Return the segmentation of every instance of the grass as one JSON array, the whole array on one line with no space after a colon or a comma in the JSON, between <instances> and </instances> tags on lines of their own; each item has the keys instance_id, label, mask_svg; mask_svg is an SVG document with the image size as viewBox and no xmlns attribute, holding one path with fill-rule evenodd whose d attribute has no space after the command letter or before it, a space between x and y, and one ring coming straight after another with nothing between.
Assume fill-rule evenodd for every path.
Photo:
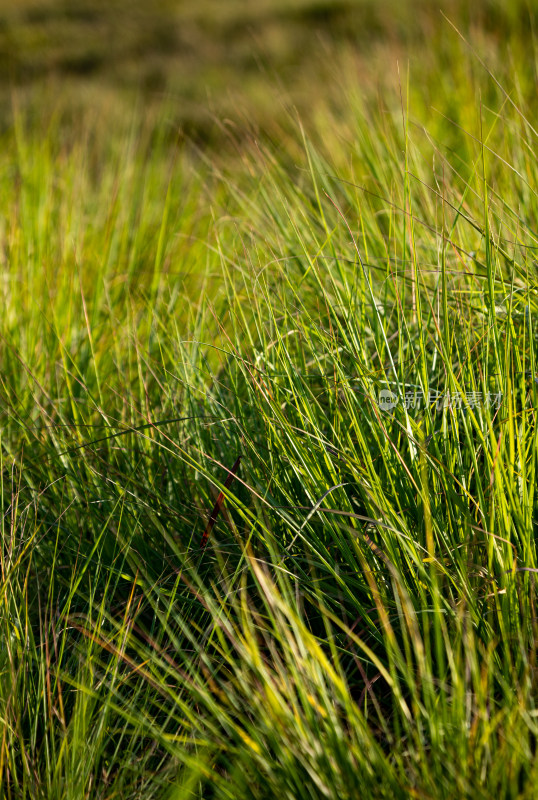
<instances>
[{"instance_id":1,"label":"grass","mask_svg":"<svg viewBox=\"0 0 538 800\"><path fill-rule=\"evenodd\" d=\"M386 37L397 19L387 4L369 66L343 39L318 69L334 78L314 93L316 72L308 61L300 70L312 98L304 117L273 93L273 118L258 117L257 92L269 91L262 78L242 107L247 124L216 122L215 137L184 140L174 91L148 105L145 94L53 77L12 91L0 149L0 420L1 574L0 786L7 798L373 798L534 797L536 780L536 492L538 371L535 362L537 293L535 57L532 8L478 5L474 22L454 3L455 27L425 10L418 12L409 66L403 58L376 87L379 64L391 62ZM35 13L24 25L49 24ZM271 5L264 22L284 12ZM392 44L406 50L397 29Z\"/></svg>"}]
</instances>

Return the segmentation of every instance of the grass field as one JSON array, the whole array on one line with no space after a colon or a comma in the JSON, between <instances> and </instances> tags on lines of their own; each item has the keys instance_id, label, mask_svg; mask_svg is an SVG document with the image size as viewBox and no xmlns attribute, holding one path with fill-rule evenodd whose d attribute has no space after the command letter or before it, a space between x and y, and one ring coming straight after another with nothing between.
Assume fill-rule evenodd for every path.
<instances>
[{"instance_id":1,"label":"grass field","mask_svg":"<svg viewBox=\"0 0 538 800\"><path fill-rule=\"evenodd\" d=\"M342 2L184 3L0 1L0 508L0 797L34 800L246 798L530 798L536 798L538 717L536 645L538 400L537 57L534 2L442 3Z\"/></svg>"}]
</instances>

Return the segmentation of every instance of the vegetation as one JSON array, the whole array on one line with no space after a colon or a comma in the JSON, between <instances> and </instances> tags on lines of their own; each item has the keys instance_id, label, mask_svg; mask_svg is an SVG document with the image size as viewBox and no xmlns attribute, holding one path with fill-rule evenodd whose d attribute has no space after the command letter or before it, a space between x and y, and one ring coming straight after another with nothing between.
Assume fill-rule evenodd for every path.
<instances>
[{"instance_id":1,"label":"vegetation","mask_svg":"<svg viewBox=\"0 0 538 800\"><path fill-rule=\"evenodd\" d=\"M0 490L2 544L0 566L0 785L6 798L446 798L534 797L537 777L536 607L538 467L536 320L538 312L535 10L529 3L445 3L443 16L431 4L268 2L256 6L164 3L150 14L148 4L76 4L25 1L3 11L1 67L12 85L3 95L0 159ZM109 31L92 45L95 62L83 51L84 31ZM181 29L199 37L198 55L178 45ZM299 56L310 36L317 47Z\"/></svg>"}]
</instances>

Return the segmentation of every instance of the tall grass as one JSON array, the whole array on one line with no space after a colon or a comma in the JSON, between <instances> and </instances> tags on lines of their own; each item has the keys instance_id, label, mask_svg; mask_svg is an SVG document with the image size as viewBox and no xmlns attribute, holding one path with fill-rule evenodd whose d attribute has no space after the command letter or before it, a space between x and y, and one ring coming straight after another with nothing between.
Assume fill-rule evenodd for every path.
<instances>
[{"instance_id":1,"label":"tall grass","mask_svg":"<svg viewBox=\"0 0 538 800\"><path fill-rule=\"evenodd\" d=\"M1 396L2 604L0 769L5 796L34 798L129 797L533 797L536 778L535 602L536 546L536 212L535 113L528 102L531 74L516 59L506 66L489 51L493 79L453 33L449 50L423 57L431 77L401 78L401 94L360 97L350 77L337 107L306 134L299 125L280 142L238 142L236 155L204 157L175 145L166 104L148 118L137 108L127 124L104 105L75 123L57 105L44 135L29 111L16 108L1 151L2 245ZM442 68L442 52L452 54L453 71Z\"/></svg>"}]
</instances>

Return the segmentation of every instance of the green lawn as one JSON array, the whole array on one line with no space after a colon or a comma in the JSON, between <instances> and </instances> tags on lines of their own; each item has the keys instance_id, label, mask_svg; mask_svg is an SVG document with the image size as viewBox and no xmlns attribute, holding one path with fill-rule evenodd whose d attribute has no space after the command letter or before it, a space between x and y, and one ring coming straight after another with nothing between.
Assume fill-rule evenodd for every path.
<instances>
[{"instance_id":1,"label":"green lawn","mask_svg":"<svg viewBox=\"0 0 538 800\"><path fill-rule=\"evenodd\" d=\"M312 2L105 3L0 2L0 504L2 511L0 563L0 797L34 800L148 798L306 798L535 798L538 713L536 678L537 466L538 199L535 4L444 2L445 18L432 3Z\"/></svg>"}]
</instances>

